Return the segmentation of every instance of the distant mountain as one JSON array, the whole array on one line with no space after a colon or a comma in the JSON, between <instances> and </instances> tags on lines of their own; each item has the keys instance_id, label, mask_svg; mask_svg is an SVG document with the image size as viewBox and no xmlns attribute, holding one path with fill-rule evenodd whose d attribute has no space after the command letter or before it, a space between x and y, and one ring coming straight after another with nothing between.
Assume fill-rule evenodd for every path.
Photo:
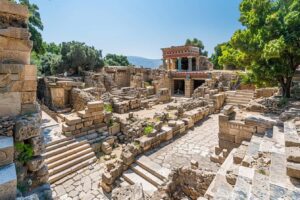
<instances>
[{"instance_id":1,"label":"distant mountain","mask_svg":"<svg viewBox=\"0 0 300 200\"><path fill-rule=\"evenodd\" d=\"M127 56L128 60L132 65L139 66L146 68L150 68L154 69L155 68L159 68L160 65L162 65L162 60L160 59L150 59L141 57L133 56Z\"/></svg>"}]
</instances>

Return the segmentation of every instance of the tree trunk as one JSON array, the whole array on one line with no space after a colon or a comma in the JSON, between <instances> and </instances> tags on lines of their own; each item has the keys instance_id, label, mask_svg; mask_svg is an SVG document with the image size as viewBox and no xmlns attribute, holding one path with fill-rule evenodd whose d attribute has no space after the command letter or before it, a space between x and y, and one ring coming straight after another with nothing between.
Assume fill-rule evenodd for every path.
<instances>
[{"instance_id":1,"label":"tree trunk","mask_svg":"<svg viewBox=\"0 0 300 200\"><path fill-rule=\"evenodd\" d=\"M292 77L290 77L286 78L286 80L285 82L283 76L280 82L282 89L282 96L286 98L290 98L291 96L291 91L290 91L291 89Z\"/></svg>"}]
</instances>

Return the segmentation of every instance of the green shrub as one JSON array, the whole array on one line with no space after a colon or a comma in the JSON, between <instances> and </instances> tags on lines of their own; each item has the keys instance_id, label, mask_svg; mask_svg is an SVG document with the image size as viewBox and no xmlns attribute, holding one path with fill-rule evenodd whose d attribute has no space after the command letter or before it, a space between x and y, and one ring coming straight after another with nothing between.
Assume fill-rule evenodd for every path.
<instances>
[{"instance_id":1,"label":"green shrub","mask_svg":"<svg viewBox=\"0 0 300 200\"><path fill-rule=\"evenodd\" d=\"M111 104L104 104L104 110L107 112L113 112L113 109Z\"/></svg>"},{"instance_id":2,"label":"green shrub","mask_svg":"<svg viewBox=\"0 0 300 200\"><path fill-rule=\"evenodd\" d=\"M29 161L33 156L33 149L31 145L30 144L26 144L18 142L16 144L16 150L18 153L18 155L17 160L22 163L24 164L25 163Z\"/></svg>"},{"instance_id":3,"label":"green shrub","mask_svg":"<svg viewBox=\"0 0 300 200\"><path fill-rule=\"evenodd\" d=\"M110 117L108 124L109 127L112 127L114 124L114 120L111 118Z\"/></svg>"},{"instance_id":4,"label":"green shrub","mask_svg":"<svg viewBox=\"0 0 300 200\"><path fill-rule=\"evenodd\" d=\"M153 127L152 125L147 125L144 129L144 135L148 135L152 133L154 128Z\"/></svg>"}]
</instances>

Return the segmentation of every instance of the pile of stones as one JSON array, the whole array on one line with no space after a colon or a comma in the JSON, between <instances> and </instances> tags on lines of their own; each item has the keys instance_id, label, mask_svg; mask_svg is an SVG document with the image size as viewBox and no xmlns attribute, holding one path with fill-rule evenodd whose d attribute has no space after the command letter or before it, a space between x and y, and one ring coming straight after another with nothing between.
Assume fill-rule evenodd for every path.
<instances>
[{"instance_id":1,"label":"pile of stones","mask_svg":"<svg viewBox=\"0 0 300 200\"><path fill-rule=\"evenodd\" d=\"M77 88L73 88L71 91L71 103L74 110L77 111L84 110L88 102L96 101L96 98L92 95L84 90Z\"/></svg>"},{"instance_id":2,"label":"pile of stones","mask_svg":"<svg viewBox=\"0 0 300 200\"><path fill-rule=\"evenodd\" d=\"M176 200L187 199L198 199L199 197L203 197L206 191L213 180L215 176L215 173L208 169L204 169L197 167L199 166L198 162L191 160L191 166L184 166L180 168L173 170L169 177L169 181L165 186L155 193L151 199L172 199Z\"/></svg>"}]
</instances>

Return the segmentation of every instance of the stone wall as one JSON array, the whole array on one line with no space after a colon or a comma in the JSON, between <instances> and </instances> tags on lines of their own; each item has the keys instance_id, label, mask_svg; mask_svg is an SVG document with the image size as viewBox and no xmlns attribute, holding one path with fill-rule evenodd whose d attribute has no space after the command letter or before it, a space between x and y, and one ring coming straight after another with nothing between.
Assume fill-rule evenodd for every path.
<instances>
[{"instance_id":1,"label":"stone wall","mask_svg":"<svg viewBox=\"0 0 300 200\"><path fill-rule=\"evenodd\" d=\"M0 140L0 198L5 200L16 198L17 184L20 189L25 192L45 183L48 181L48 170L41 155L44 151L43 137L40 130L41 122L41 116L39 107L36 101L37 81L37 71L36 67L30 64L30 57L32 46L30 39L30 34L27 28L29 13L26 7L9 2L6 0L0 0L0 95L0 129L1 133Z\"/></svg>"},{"instance_id":2,"label":"stone wall","mask_svg":"<svg viewBox=\"0 0 300 200\"><path fill-rule=\"evenodd\" d=\"M155 193L151 199L155 200L164 199L180 200L185 199L190 199L195 200L199 198L199 197L203 197L210 184L214 180L215 175L212 171L205 169L198 168L198 163L194 161L191 161L191 167L187 166L182 167L178 169L173 170L169 177L169 181L166 186L165 186Z\"/></svg>"},{"instance_id":3,"label":"stone wall","mask_svg":"<svg viewBox=\"0 0 300 200\"><path fill-rule=\"evenodd\" d=\"M93 102L88 102L86 108L83 110L74 113L68 114L60 114L61 118L63 119L62 130L65 135L70 136L75 136L84 135L88 134L93 133L98 129L107 126L104 122L104 105L102 101L91 101Z\"/></svg>"},{"instance_id":4,"label":"stone wall","mask_svg":"<svg viewBox=\"0 0 300 200\"><path fill-rule=\"evenodd\" d=\"M259 98L263 97L265 98L273 96L273 95L279 91L278 88L259 88L261 89L256 89L255 92L255 98Z\"/></svg>"},{"instance_id":5,"label":"stone wall","mask_svg":"<svg viewBox=\"0 0 300 200\"><path fill-rule=\"evenodd\" d=\"M76 88L75 88L71 90L71 104L74 110L77 111L84 110L88 102L95 101L96 101L96 98L89 93L84 90Z\"/></svg>"},{"instance_id":6,"label":"stone wall","mask_svg":"<svg viewBox=\"0 0 300 200\"><path fill-rule=\"evenodd\" d=\"M54 77L45 77L39 79L38 90L38 97L41 102L51 109L56 111L60 109L70 108L71 106L71 92L73 88L83 88L84 85L81 78L74 78Z\"/></svg>"}]
</instances>

